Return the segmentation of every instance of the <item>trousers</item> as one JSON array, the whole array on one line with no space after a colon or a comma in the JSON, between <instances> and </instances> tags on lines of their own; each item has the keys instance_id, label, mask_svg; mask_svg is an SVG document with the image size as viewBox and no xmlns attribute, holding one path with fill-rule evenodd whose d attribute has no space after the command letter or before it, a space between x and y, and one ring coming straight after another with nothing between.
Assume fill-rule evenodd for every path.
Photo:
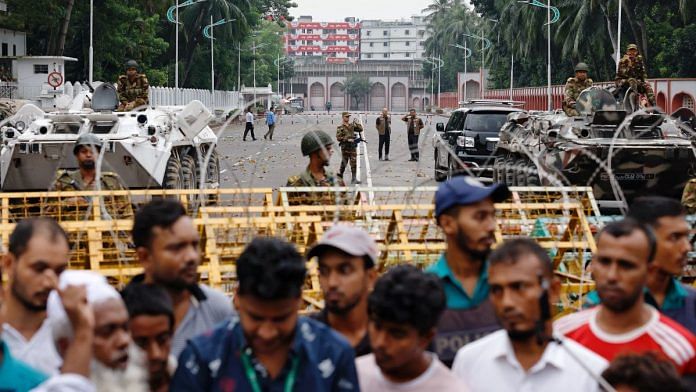
<instances>
[{"instance_id":1,"label":"trousers","mask_svg":"<svg viewBox=\"0 0 696 392\"><path fill-rule=\"evenodd\" d=\"M357 164L357 153L356 149L341 149L342 157L339 173L339 177L343 177L348 162L350 162L351 175L353 180L357 180L356 178Z\"/></svg>"},{"instance_id":2,"label":"trousers","mask_svg":"<svg viewBox=\"0 0 696 392\"><path fill-rule=\"evenodd\" d=\"M408 141L409 149L412 161L413 160L417 160L419 159L419 155L418 144L419 136L409 131L408 136Z\"/></svg>"},{"instance_id":3,"label":"trousers","mask_svg":"<svg viewBox=\"0 0 696 392\"><path fill-rule=\"evenodd\" d=\"M245 128L244 134L243 136L243 140L246 140L247 135L250 131L251 132L251 136L255 141L254 128L253 123L249 122L247 122Z\"/></svg>"},{"instance_id":4,"label":"trousers","mask_svg":"<svg viewBox=\"0 0 696 392\"><path fill-rule=\"evenodd\" d=\"M379 135L378 147L379 159L382 159L383 155L385 158L389 156L390 142L390 132L386 131L384 135ZM384 151L384 156L383 154L383 149Z\"/></svg>"},{"instance_id":5,"label":"trousers","mask_svg":"<svg viewBox=\"0 0 696 392\"><path fill-rule=\"evenodd\" d=\"M275 124L269 124L268 127L269 128L267 133L264 135L264 139L268 138L267 137L271 140L272 140L273 134L275 128Z\"/></svg>"}]
</instances>

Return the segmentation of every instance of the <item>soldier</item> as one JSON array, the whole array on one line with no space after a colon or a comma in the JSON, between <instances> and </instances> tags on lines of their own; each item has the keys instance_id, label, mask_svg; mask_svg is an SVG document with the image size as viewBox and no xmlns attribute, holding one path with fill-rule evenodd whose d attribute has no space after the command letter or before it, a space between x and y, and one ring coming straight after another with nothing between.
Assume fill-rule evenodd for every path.
<instances>
[{"instance_id":1,"label":"soldier","mask_svg":"<svg viewBox=\"0 0 696 392\"><path fill-rule=\"evenodd\" d=\"M309 156L309 164L305 171L300 174L289 177L287 182L287 186L292 187L342 187L346 185L341 178L336 176L327 168L333 153L333 146L334 142L328 134L322 131L310 131L303 136L301 143L301 148L303 156ZM309 195L302 193L293 193L290 204L316 204L335 203L335 196L333 193L327 194L315 194L316 199L309 200Z\"/></svg>"},{"instance_id":2,"label":"soldier","mask_svg":"<svg viewBox=\"0 0 696 392\"><path fill-rule=\"evenodd\" d=\"M655 106L655 100L654 93L649 83L646 82L647 76L645 65L642 57L638 52L638 47L634 43L627 46L627 52L620 60L615 81L617 88L630 87L639 93L645 94L651 106Z\"/></svg>"},{"instance_id":3,"label":"soldier","mask_svg":"<svg viewBox=\"0 0 696 392\"><path fill-rule=\"evenodd\" d=\"M417 117L415 109L410 109L409 114L403 117L402 120L407 123L407 135L409 148L411 157L408 161L419 161L419 155L418 144L419 134L421 130L424 126L423 120Z\"/></svg>"},{"instance_id":4,"label":"soldier","mask_svg":"<svg viewBox=\"0 0 696 392\"><path fill-rule=\"evenodd\" d=\"M114 190L122 190L126 189L119 176L112 172L101 172L100 184L97 183L95 162L103 145L102 141L96 136L90 133L80 135L72 148L80 169L74 170L59 170L50 190L54 191ZM129 219L133 217L132 205L126 196L112 196L103 200L106 210L112 219ZM63 203L85 207L89 205L89 200L84 197L76 197L62 200ZM52 205L46 209L46 214L55 213L58 206Z\"/></svg>"},{"instance_id":5,"label":"soldier","mask_svg":"<svg viewBox=\"0 0 696 392\"><path fill-rule=\"evenodd\" d=\"M338 176L342 179L348 162L350 161L350 165L352 177L351 184L359 183L359 179L356 178L357 166L357 148L358 142L363 138L359 135L364 131L361 125L354 121L351 124L349 121L351 116L349 112L342 112L342 124L337 129L336 137L341 148L342 160ZM357 139L355 133L357 132Z\"/></svg>"},{"instance_id":6,"label":"soldier","mask_svg":"<svg viewBox=\"0 0 696 392\"><path fill-rule=\"evenodd\" d=\"M575 66L575 77L568 78L565 87L565 91L563 103L563 110L569 117L579 116L579 113L575 107L576 102L581 92L587 88L592 87L593 83L592 79L588 78L588 73L589 69L586 63L580 62Z\"/></svg>"},{"instance_id":7,"label":"soldier","mask_svg":"<svg viewBox=\"0 0 696 392\"><path fill-rule=\"evenodd\" d=\"M119 76L117 89L120 103L117 111L130 111L136 108L144 105L148 105L149 101L148 94L149 84L147 78L144 74L139 73L139 66L135 60L129 60L126 64L126 75Z\"/></svg>"}]
</instances>

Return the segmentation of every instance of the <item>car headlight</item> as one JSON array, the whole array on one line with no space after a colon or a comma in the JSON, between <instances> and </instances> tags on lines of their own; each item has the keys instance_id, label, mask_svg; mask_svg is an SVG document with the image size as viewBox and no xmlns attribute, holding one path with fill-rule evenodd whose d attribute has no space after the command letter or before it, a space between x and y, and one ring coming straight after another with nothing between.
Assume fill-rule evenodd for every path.
<instances>
[{"instance_id":1,"label":"car headlight","mask_svg":"<svg viewBox=\"0 0 696 392\"><path fill-rule=\"evenodd\" d=\"M460 147L470 148L474 148L475 146L475 140L473 137L463 136L458 136L457 141L457 145Z\"/></svg>"},{"instance_id":2,"label":"car headlight","mask_svg":"<svg viewBox=\"0 0 696 392\"><path fill-rule=\"evenodd\" d=\"M25 129L26 128L26 124L22 121L18 121L15 123L15 127L18 131L23 132Z\"/></svg>"}]
</instances>

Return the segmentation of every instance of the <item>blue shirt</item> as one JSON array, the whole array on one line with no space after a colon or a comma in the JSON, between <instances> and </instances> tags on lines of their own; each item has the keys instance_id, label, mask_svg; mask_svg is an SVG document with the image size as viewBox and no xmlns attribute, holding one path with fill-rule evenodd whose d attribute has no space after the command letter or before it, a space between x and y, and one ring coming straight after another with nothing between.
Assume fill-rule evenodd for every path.
<instances>
[{"instance_id":1,"label":"blue shirt","mask_svg":"<svg viewBox=\"0 0 696 392\"><path fill-rule=\"evenodd\" d=\"M348 342L331 329L316 321L300 317L297 324L294 338L286 365L277 378L271 380L261 363L252 358L252 363L261 388L265 392L283 392L285 380L290 370L292 359L300 358L293 391L358 391L359 387L355 365L353 350ZM246 375L241 358L242 351L249 352L238 317L234 316L231 320L220 325L210 332L190 340L179 358L179 365L170 384L170 391L229 391L240 392L252 391L252 387Z\"/></svg>"},{"instance_id":2,"label":"blue shirt","mask_svg":"<svg viewBox=\"0 0 696 392\"><path fill-rule=\"evenodd\" d=\"M266 114L266 123L269 125L273 125L275 122L275 116L273 112L272 111L268 111Z\"/></svg>"},{"instance_id":3,"label":"blue shirt","mask_svg":"<svg viewBox=\"0 0 696 392\"><path fill-rule=\"evenodd\" d=\"M5 343L0 341L0 346L2 350L2 358L0 364L0 392L26 392L36 387L47 379L47 376L40 372L17 360L12 357L8 348Z\"/></svg>"},{"instance_id":4,"label":"blue shirt","mask_svg":"<svg viewBox=\"0 0 696 392\"><path fill-rule=\"evenodd\" d=\"M447 306L448 309L469 309L479 305L488 299L489 292L487 262L484 266L479 277L473 296L469 296L453 273L447 262L444 253L437 262L426 269L426 272L433 273L441 279L446 296Z\"/></svg>"}]
</instances>

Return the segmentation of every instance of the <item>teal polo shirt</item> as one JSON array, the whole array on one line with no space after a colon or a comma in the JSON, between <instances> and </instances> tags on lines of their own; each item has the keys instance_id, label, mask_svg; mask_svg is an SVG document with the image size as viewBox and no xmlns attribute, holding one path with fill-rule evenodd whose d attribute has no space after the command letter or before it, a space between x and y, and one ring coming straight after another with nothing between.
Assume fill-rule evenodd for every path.
<instances>
[{"instance_id":1,"label":"teal polo shirt","mask_svg":"<svg viewBox=\"0 0 696 392\"><path fill-rule=\"evenodd\" d=\"M662 312L668 312L682 309L685 305L685 301L688 294L687 291L681 283L675 278L672 279L666 294L662 306L659 306L646 286L643 291L644 293L645 302L651 305ZM600 304L601 300L596 289L587 294L585 304L582 306L585 308L594 306Z\"/></svg>"},{"instance_id":2,"label":"teal polo shirt","mask_svg":"<svg viewBox=\"0 0 696 392\"><path fill-rule=\"evenodd\" d=\"M487 263L483 267L472 297L464 289L459 281L452 272L446 260L445 254L443 254L438 261L426 269L426 272L434 274L441 279L446 296L447 306L448 309L462 310L476 307L488 299L489 291Z\"/></svg>"},{"instance_id":3,"label":"teal polo shirt","mask_svg":"<svg viewBox=\"0 0 696 392\"><path fill-rule=\"evenodd\" d=\"M8 348L4 342L0 342L0 346L2 350L2 359L0 363L0 391L7 392L26 392L36 387L47 379L47 376L16 359L12 357Z\"/></svg>"}]
</instances>

